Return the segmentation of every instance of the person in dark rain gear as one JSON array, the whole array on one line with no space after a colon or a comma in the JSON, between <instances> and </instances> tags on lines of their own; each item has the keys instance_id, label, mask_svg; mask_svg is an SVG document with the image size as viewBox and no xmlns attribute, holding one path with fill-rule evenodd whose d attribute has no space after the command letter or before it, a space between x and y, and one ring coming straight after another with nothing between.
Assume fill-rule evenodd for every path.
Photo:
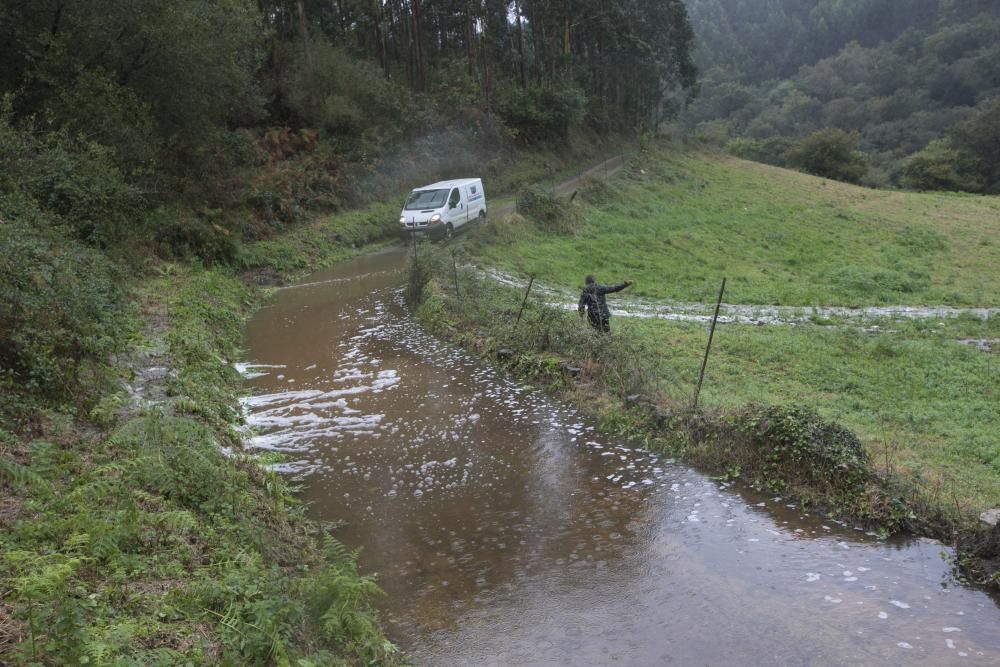
<instances>
[{"instance_id":1,"label":"person in dark rain gear","mask_svg":"<svg viewBox=\"0 0 1000 667\"><path fill-rule=\"evenodd\" d=\"M631 281L626 281L617 285L607 286L596 283L592 274L585 277L585 285L582 291L578 305L578 311L581 318L586 314L590 325L600 332L610 333L610 312L606 302L605 295L623 290L631 285Z\"/></svg>"}]
</instances>

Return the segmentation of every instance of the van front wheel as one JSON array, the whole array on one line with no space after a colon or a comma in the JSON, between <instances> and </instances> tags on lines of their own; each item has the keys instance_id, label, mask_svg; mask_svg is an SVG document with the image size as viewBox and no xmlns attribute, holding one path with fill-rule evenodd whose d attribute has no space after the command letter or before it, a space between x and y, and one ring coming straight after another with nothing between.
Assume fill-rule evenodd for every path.
<instances>
[{"instance_id":1,"label":"van front wheel","mask_svg":"<svg viewBox=\"0 0 1000 667\"><path fill-rule=\"evenodd\" d=\"M486 220L486 213L485 211L481 211L478 216L478 222L483 224Z\"/></svg>"},{"instance_id":2,"label":"van front wheel","mask_svg":"<svg viewBox=\"0 0 1000 667\"><path fill-rule=\"evenodd\" d=\"M454 229L452 224L448 223L445 228L444 236L446 240L452 240L453 236Z\"/></svg>"}]
</instances>

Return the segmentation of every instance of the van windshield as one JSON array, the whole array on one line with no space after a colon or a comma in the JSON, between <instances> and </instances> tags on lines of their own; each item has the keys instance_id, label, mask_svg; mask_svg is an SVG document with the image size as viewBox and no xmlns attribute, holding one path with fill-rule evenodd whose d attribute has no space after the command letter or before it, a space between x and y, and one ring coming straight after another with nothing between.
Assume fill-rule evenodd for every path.
<instances>
[{"instance_id":1,"label":"van windshield","mask_svg":"<svg viewBox=\"0 0 1000 667\"><path fill-rule=\"evenodd\" d=\"M442 207L446 201L449 191L448 189L441 189L437 190L417 190L410 193L404 205L404 210L434 209Z\"/></svg>"}]
</instances>

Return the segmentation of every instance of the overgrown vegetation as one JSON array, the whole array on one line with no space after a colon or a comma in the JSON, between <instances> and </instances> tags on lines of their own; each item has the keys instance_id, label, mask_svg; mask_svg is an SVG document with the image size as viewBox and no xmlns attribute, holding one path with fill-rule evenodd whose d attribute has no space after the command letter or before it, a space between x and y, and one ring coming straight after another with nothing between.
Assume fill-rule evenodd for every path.
<instances>
[{"instance_id":1,"label":"overgrown vegetation","mask_svg":"<svg viewBox=\"0 0 1000 667\"><path fill-rule=\"evenodd\" d=\"M521 190L518 194L516 206L517 212L534 223L537 229L544 233L559 235L572 235L577 229L580 222L580 215L578 209L570 202L539 186L531 186Z\"/></svg>"},{"instance_id":2,"label":"overgrown vegetation","mask_svg":"<svg viewBox=\"0 0 1000 667\"><path fill-rule=\"evenodd\" d=\"M107 433L83 429L73 414L48 407L39 416L34 440L18 440L5 430L0 461L0 486L3 490L0 575L5 589L0 654L7 660L28 664L347 664L358 662L393 663L395 650L380 633L370 599L379 591L372 578L358 574L354 555L305 519L288 483L240 452L241 436L232 429L239 418L235 400L241 380L231 366L242 332L242 315L251 304L250 294L239 280L218 271L173 268L141 293L147 309L166 307L171 327L163 344L173 373L165 380L166 401L144 407L132 407L119 395L105 393L90 415Z\"/></svg>"}]
</instances>

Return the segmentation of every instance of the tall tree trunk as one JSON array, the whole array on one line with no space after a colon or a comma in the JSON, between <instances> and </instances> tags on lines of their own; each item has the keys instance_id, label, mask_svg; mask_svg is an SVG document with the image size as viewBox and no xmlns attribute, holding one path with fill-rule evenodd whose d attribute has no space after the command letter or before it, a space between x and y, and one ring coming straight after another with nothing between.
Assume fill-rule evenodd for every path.
<instances>
[{"instance_id":1,"label":"tall tree trunk","mask_svg":"<svg viewBox=\"0 0 1000 667\"><path fill-rule=\"evenodd\" d=\"M564 60L565 73L570 74L572 71L571 67L570 48L571 23L570 22L570 5L569 0L563 0L564 27L563 32L563 45L562 52Z\"/></svg>"},{"instance_id":2,"label":"tall tree trunk","mask_svg":"<svg viewBox=\"0 0 1000 667\"><path fill-rule=\"evenodd\" d=\"M423 44L423 24L420 0L412 0L413 14L413 36L415 52L415 84L414 89L421 92L425 89L426 81L426 62Z\"/></svg>"},{"instance_id":3,"label":"tall tree trunk","mask_svg":"<svg viewBox=\"0 0 1000 667\"><path fill-rule=\"evenodd\" d=\"M373 24L373 30L377 57L386 79L390 79L390 72L386 47L385 39L382 28L382 12L380 0L369 0L369 7L370 17Z\"/></svg>"},{"instance_id":4,"label":"tall tree trunk","mask_svg":"<svg viewBox=\"0 0 1000 667\"><path fill-rule=\"evenodd\" d=\"M465 36L464 43L466 52L467 64L467 71L470 78L474 78L476 74L475 71L475 62L474 53L475 49L474 26L471 15L467 12L465 16Z\"/></svg>"},{"instance_id":5,"label":"tall tree trunk","mask_svg":"<svg viewBox=\"0 0 1000 667\"><path fill-rule=\"evenodd\" d=\"M519 60L519 67L520 83L522 88L526 87L527 83L526 79L525 60L522 19L520 1L515 0L515 10L517 21L517 33Z\"/></svg>"},{"instance_id":6,"label":"tall tree trunk","mask_svg":"<svg viewBox=\"0 0 1000 667\"><path fill-rule=\"evenodd\" d=\"M541 72L541 68L543 63L542 52L542 45L540 44L539 25L537 18L536 4L537 0L531 0L528 5L529 23L531 30L531 43L533 51L533 58L531 70L531 74L537 85L541 85L542 81Z\"/></svg>"},{"instance_id":7,"label":"tall tree trunk","mask_svg":"<svg viewBox=\"0 0 1000 667\"><path fill-rule=\"evenodd\" d=\"M483 73L482 78L482 88L485 99L486 110L491 111L492 93L492 88L490 60L490 56L491 52L489 46L486 26L484 23L483 30L480 34L480 58Z\"/></svg>"},{"instance_id":8,"label":"tall tree trunk","mask_svg":"<svg viewBox=\"0 0 1000 667\"><path fill-rule=\"evenodd\" d=\"M304 57L307 68L311 70L312 66L312 61L307 24L305 4L304 0L296 0L297 15L298 23L298 30L302 45Z\"/></svg>"}]
</instances>

